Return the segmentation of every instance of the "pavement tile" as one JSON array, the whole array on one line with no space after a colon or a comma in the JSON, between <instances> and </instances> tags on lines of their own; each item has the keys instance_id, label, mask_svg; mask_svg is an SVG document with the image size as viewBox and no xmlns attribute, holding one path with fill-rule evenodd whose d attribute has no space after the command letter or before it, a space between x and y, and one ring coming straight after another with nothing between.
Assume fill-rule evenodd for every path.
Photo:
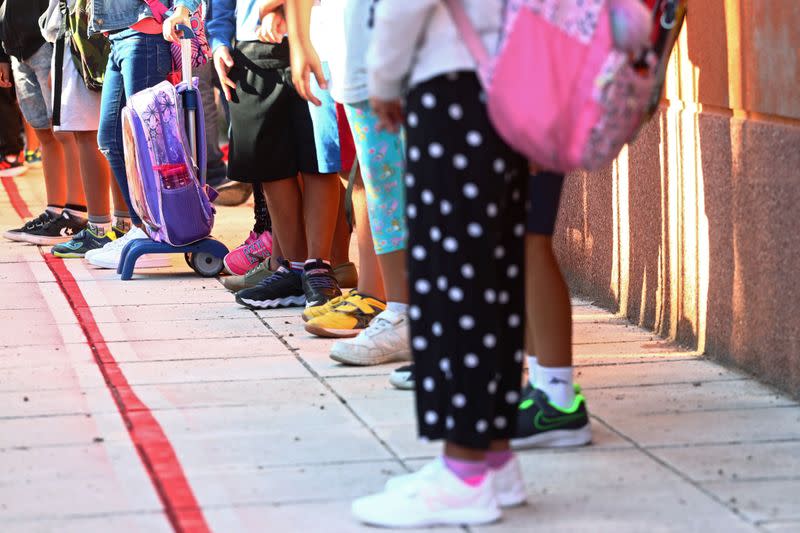
<instances>
[{"instance_id":1,"label":"pavement tile","mask_svg":"<svg viewBox=\"0 0 800 533\"><path fill-rule=\"evenodd\" d=\"M140 385L136 387L137 396L152 409L181 409L205 406L268 406L294 404L301 400L319 405L336 405L340 403L318 380L311 378L299 378L297 379L279 379L255 381L207 382L147 385Z\"/></svg>"},{"instance_id":2,"label":"pavement tile","mask_svg":"<svg viewBox=\"0 0 800 533\"><path fill-rule=\"evenodd\" d=\"M545 451L538 454L521 454L521 460L529 490L529 506L506 512L507 520L499 526L471 528L474 532L507 531L531 531L533 527L542 531L642 532L733 531L756 531L753 527L745 523L733 513L636 449L591 451L587 448L571 453Z\"/></svg>"},{"instance_id":3,"label":"pavement tile","mask_svg":"<svg viewBox=\"0 0 800 533\"><path fill-rule=\"evenodd\" d=\"M359 525L350 516L350 503L346 501L334 502L249 506L219 509L207 509L204 514L214 531L264 532L267 523L269 532L319 531L324 522L324 531L339 533L366 533L379 531L374 528ZM436 533L449 533L464 532L462 528L436 528ZM422 530L404 529L405 533L417 533L431 530Z\"/></svg>"},{"instance_id":4,"label":"pavement tile","mask_svg":"<svg viewBox=\"0 0 800 533\"><path fill-rule=\"evenodd\" d=\"M123 442L129 442L130 438L120 414L104 410L98 413L44 417L13 418L0 421L0 449L15 448L31 448L53 446L61 447L79 445L83 446L98 442Z\"/></svg>"},{"instance_id":5,"label":"pavement tile","mask_svg":"<svg viewBox=\"0 0 800 533\"><path fill-rule=\"evenodd\" d=\"M703 483L703 487L716 495L723 501L740 512L751 521L776 520L787 520L800 521L800 477L792 480L774 480L730 482L724 481Z\"/></svg>"},{"instance_id":6,"label":"pavement tile","mask_svg":"<svg viewBox=\"0 0 800 533\"><path fill-rule=\"evenodd\" d=\"M626 323L599 321L585 322L581 320L573 324L573 343L577 345L584 344L617 343L625 342L638 343L653 342L661 340L656 334Z\"/></svg>"},{"instance_id":7,"label":"pavement tile","mask_svg":"<svg viewBox=\"0 0 800 533\"><path fill-rule=\"evenodd\" d=\"M652 362L626 364L604 365L588 368L584 367L576 370L576 379L585 389L651 385L671 383L689 383L722 380L745 380L744 375L724 368L711 362L700 359L689 359L685 360L663 362L656 360Z\"/></svg>"},{"instance_id":8,"label":"pavement tile","mask_svg":"<svg viewBox=\"0 0 800 533\"><path fill-rule=\"evenodd\" d=\"M161 340L151 340L116 342L109 342L108 346L115 358L119 362L142 362L234 358L247 358L277 355L286 356L292 354L280 341L274 338L265 337L256 339L249 337L233 338Z\"/></svg>"},{"instance_id":9,"label":"pavement tile","mask_svg":"<svg viewBox=\"0 0 800 533\"><path fill-rule=\"evenodd\" d=\"M31 345L0 347L0 369L18 367L32 369L44 366L56 366L60 364L88 363L94 361L91 351L86 344L55 344L53 345ZM4 381L3 375L0 371L0 384ZM59 384L50 384L57 387Z\"/></svg>"},{"instance_id":10,"label":"pavement tile","mask_svg":"<svg viewBox=\"0 0 800 533\"><path fill-rule=\"evenodd\" d=\"M119 280L97 281L85 281L79 282L80 288L87 303L90 307L150 304L181 304L230 303L231 295L226 291L215 281L191 276L176 279L172 274L161 278L142 278L123 282Z\"/></svg>"},{"instance_id":11,"label":"pavement tile","mask_svg":"<svg viewBox=\"0 0 800 533\"><path fill-rule=\"evenodd\" d=\"M93 361L88 361L84 363L76 363L65 361L61 363L26 367L20 366L5 368L0 373L0 392L12 392L33 393L38 391L57 390L80 390L85 387L105 387L101 374Z\"/></svg>"},{"instance_id":12,"label":"pavement tile","mask_svg":"<svg viewBox=\"0 0 800 533\"><path fill-rule=\"evenodd\" d=\"M169 533L173 532L167 517L162 511L155 509L153 510L142 510L138 512L113 514L107 513L100 513L91 517L71 515L58 516L52 515L47 516L39 515L32 519L3 523L3 533L107 533L111 531L130 533Z\"/></svg>"},{"instance_id":13,"label":"pavement tile","mask_svg":"<svg viewBox=\"0 0 800 533\"><path fill-rule=\"evenodd\" d=\"M162 340L222 338L227 339L241 337L274 337L255 316L250 316L228 319L216 319L162 320L116 323L99 323L100 330L106 342L146 340L156 341Z\"/></svg>"},{"instance_id":14,"label":"pavement tile","mask_svg":"<svg viewBox=\"0 0 800 533\"><path fill-rule=\"evenodd\" d=\"M760 524L760 530L770 533L797 533L800 529L800 520L792 521L769 523L771 522Z\"/></svg>"},{"instance_id":15,"label":"pavement tile","mask_svg":"<svg viewBox=\"0 0 800 533\"><path fill-rule=\"evenodd\" d=\"M232 302L230 303L206 303L202 305L192 304L151 304L129 305L99 308L93 313L96 323L115 322L123 323L132 322L151 322L185 320L217 320L250 318L254 316L251 311Z\"/></svg>"},{"instance_id":16,"label":"pavement tile","mask_svg":"<svg viewBox=\"0 0 800 533\"><path fill-rule=\"evenodd\" d=\"M760 480L774 478L783 478L794 475L800 475L800 440L787 442L773 442L698 446L671 448L651 448L649 451L698 482L723 481Z\"/></svg>"},{"instance_id":17,"label":"pavement tile","mask_svg":"<svg viewBox=\"0 0 800 533\"><path fill-rule=\"evenodd\" d=\"M300 378L309 376L307 370L292 356L276 356L272 357L260 357L217 359L211 359L200 362L189 360L175 360L158 362L120 363L120 367L130 384L177 383L209 381L225 381Z\"/></svg>"},{"instance_id":18,"label":"pavement tile","mask_svg":"<svg viewBox=\"0 0 800 533\"><path fill-rule=\"evenodd\" d=\"M634 416L670 413L682 413L694 411L742 409L798 405L797 403L765 386L749 381L709 381L704 382L657 385L642 387L622 387L610 389L595 389L588 393L592 412L601 416L610 415L618 416L629 415ZM594 369L585 369L585 373L591 373Z\"/></svg>"},{"instance_id":19,"label":"pavement tile","mask_svg":"<svg viewBox=\"0 0 800 533\"><path fill-rule=\"evenodd\" d=\"M303 503L312 500L319 502L328 501L348 501L382 488L388 478L407 472L394 461L376 461L372 462L351 462L343 464L327 464L258 468L229 468L224 471L213 469L206 471L194 470L191 474L191 484L202 507L212 507L226 505L244 506L274 504Z\"/></svg>"},{"instance_id":20,"label":"pavement tile","mask_svg":"<svg viewBox=\"0 0 800 533\"><path fill-rule=\"evenodd\" d=\"M777 407L728 410L702 411L656 414L639 414L614 410L603 413L603 420L630 438L644 446L754 442L771 440L794 439L800 440L800 407Z\"/></svg>"},{"instance_id":21,"label":"pavement tile","mask_svg":"<svg viewBox=\"0 0 800 533\"><path fill-rule=\"evenodd\" d=\"M222 472L244 468L256 470L260 466L264 468L272 467L354 462L354 458L360 461L385 461L393 458L364 427L352 421L335 425L295 425L288 430L284 423L280 429L273 429L268 420L257 427L250 427L248 433L233 427L208 428L204 433L185 433L179 424L164 423L165 429L186 473L191 478L195 472L201 473L213 468ZM163 413L158 412L157 416L161 421Z\"/></svg>"}]
</instances>

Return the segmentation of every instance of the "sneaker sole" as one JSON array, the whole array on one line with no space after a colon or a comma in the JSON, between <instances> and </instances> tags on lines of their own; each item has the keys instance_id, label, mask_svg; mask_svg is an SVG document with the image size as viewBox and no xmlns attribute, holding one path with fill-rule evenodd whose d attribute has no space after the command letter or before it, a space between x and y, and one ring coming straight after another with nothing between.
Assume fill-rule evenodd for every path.
<instances>
[{"instance_id":1,"label":"sneaker sole","mask_svg":"<svg viewBox=\"0 0 800 533\"><path fill-rule=\"evenodd\" d=\"M9 230L3 233L3 237L9 240L16 242L28 242L24 238L25 234L21 232Z\"/></svg>"},{"instance_id":2,"label":"sneaker sole","mask_svg":"<svg viewBox=\"0 0 800 533\"><path fill-rule=\"evenodd\" d=\"M83 258L85 255L85 253L67 252L69 253L57 252L52 252L53 257L64 258Z\"/></svg>"},{"instance_id":3,"label":"sneaker sole","mask_svg":"<svg viewBox=\"0 0 800 533\"><path fill-rule=\"evenodd\" d=\"M332 351L330 355L331 359L342 364L353 366L375 366L389 363L411 361L411 355L410 351L402 351L389 354L385 354L378 356L371 356L364 358L358 356L354 354L340 354Z\"/></svg>"},{"instance_id":4,"label":"sneaker sole","mask_svg":"<svg viewBox=\"0 0 800 533\"><path fill-rule=\"evenodd\" d=\"M513 449L577 447L590 444L592 439L591 428L591 424L587 424L581 428L574 430L555 430L546 432L526 438L512 439L511 444Z\"/></svg>"},{"instance_id":5,"label":"sneaker sole","mask_svg":"<svg viewBox=\"0 0 800 533\"><path fill-rule=\"evenodd\" d=\"M415 382L412 380L402 379L394 379L392 374L391 376L390 374L389 381L390 384L397 389L402 390L414 390L415 386Z\"/></svg>"},{"instance_id":6,"label":"sneaker sole","mask_svg":"<svg viewBox=\"0 0 800 533\"><path fill-rule=\"evenodd\" d=\"M271 300L267 300L261 301L236 297L236 302L245 307L252 309L273 309L285 307L299 307L305 305L305 295L300 296L292 296Z\"/></svg>"},{"instance_id":7,"label":"sneaker sole","mask_svg":"<svg viewBox=\"0 0 800 533\"><path fill-rule=\"evenodd\" d=\"M400 517L393 517L388 520L379 520L359 515L356 508L352 508L353 513L359 520L368 525L380 527L409 528L422 528L438 526L481 525L494 523L500 519L502 514L499 508L487 509L464 509L444 510L427 517L413 521L407 516L405 521Z\"/></svg>"},{"instance_id":8,"label":"sneaker sole","mask_svg":"<svg viewBox=\"0 0 800 533\"><path fill-rule=\"evenodd\" d=\"M64 243L72 240L72 236L47 237L39 236L27 235L23 237L23 241L31 244L43 246L54 245Z\"/></svg>"},{"instance_id":9,"label":"sneaker sole","mask_svg":"<svg viewBox=\"0 0 800 533\"><path fill-rule=\"evenodd\" d=\"M360 333L361 329L339 329L327 328L311 324L306 324L305 329L307 332L320 337L329 338L352 338L356 336Z\"/></svg>"},{"instance_id":10,"label":"sneaker sole","mask_svg":"<svg viewBox=\"0 0 800 533\"><path fill-rule=\"evenodd\" d=\"M25 166L24 166L13 169L5 170L0 173L0 177L15 177L24 174L29 168Z\"/></svg>"}]
</instances>

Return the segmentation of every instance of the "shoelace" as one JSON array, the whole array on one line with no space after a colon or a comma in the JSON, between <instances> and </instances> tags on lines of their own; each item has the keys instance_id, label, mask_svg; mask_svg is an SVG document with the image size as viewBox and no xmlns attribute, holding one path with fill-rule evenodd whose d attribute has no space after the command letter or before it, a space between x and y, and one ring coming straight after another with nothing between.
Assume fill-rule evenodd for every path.
<instances>
[{"instance_id":1,"label":"shoelace","mask_svg":"<svg viewBox=\"0 0 800 533\"><path fill-rule=\"evenodd\" d=\"M369 325L363 332L366 335L371 337L393 327L393 322L381 315L378 315Z\"/></svg>"},{"instance_id":2,"label":"shoelace","mask_svg":"<svg viewBox=\"0 0 800 533\"><path fill-rule=\"evenodd\" d=\"M287 277L292 275L292 272L284 267L277 270L273 275L266 278L262 280L257 285L261 287L266 287L272 284L287 278Z\"/></svg>"},{"instance_id":3,"label":"shoelace","mask_svg":"<svg viewBox=\"0 0 800 533\"><path fill-rule=\"evenodd\" d=\"M325 289L334 289L338 288L337 282L333 276L326 271L320 271L322 272L308 274L306 279L309 287L316 290Z\"/></svg>"}]
</instances>

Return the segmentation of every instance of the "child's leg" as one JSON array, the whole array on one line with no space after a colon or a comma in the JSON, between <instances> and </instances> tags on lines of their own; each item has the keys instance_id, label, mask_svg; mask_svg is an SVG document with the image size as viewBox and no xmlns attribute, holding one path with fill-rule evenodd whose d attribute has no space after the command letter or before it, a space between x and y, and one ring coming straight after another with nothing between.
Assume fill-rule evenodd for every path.
<instances>
[{"instance_id":1,"label":"child's leg","mask_svg":"<svg viewBox=\"0 0 800 533\"><path fill-rule=\"evenodd\" d=\"M411 341L417 367L417 406L420 434L431 439L446 438L450 450L462 458L480 458L495 440L500 447L513 435L522 361L522 239L524 235L521 162L495 134L478 99L479 89L476 77L464 74L453 77L442 77L411 92L408 99L408 202Z\"/></svg>"},{"instance_id":2,"label":"child's leg","mask_svg":"<svg viewBox=\"0 0 800 533\"><path fill-rule=\"evenodd\" d=\"M293 177L284 179L262 183L273 225L273 233L280 243L283 256L290 261L303 261L308 257L305 237L306 233L302 215L303 211L303 199L297 178Z\"/></svg>"},{"instance_id":3,"label":"child's leg","mask_svg":"<svg viewBox=\"0 0 800 533\"><path fill-rule=\"evenodd\" d=\"M74 132L80 163L80 167L87 204L89 221L96 224L105 224L111 221L109 188L110 184L110 168L108 162L99 151L97 144L97 132L93 131Z\"/></svg>"},{"instance_id":4,"label":"child's leg","mask_svg":"<svg viewBox=\"0 0 800 533\"><path fill-rule=\"evenodd\" d=\"M333 239L339 208L339 179L337 174L319 174L303 173L304 183L302 214L303 212L305 220L305 234L308 250L308 258L315 258L330 261Z\"/></svg>"},{"instance_id":5,"label":"child's leg","mask_svg":"<svg viewBox=\"0 0 800 533\"><path fill-rule=\"evenodd\" d=\"M385 301L384 284L380 274L380 269L373 245L373 238L370 227L365 187L360 168L352 191L352 200L355 229L359 253L359 270L358 290L363 293Z\"/></svg>"},{"instance_id":6,"label":"child's leg","mask_svg":"<svg viewBox=\"0 0 800 533\"><path fill-rule=\"evenodd\" d=\"M386 298L390 304L408 304L408 297L405 250L407 237L407 229L405 221L405 187L403 180L405 166L404 147L401 135L379 130L377 126L377 118L371 110L368 101L344 106L352 129L358 157L362 169L372 240L372 249L377 257Z\"/></svg>"},{"instance_id":7,"label":"child's leg","mask_svg":"<svg viewBox=\"0 0 800 533\"><path fill-rule=\"evenodd\" d=\"M35 151L40 148L40 142L36 133L36 130L30 125L28 121L23 119L24 126L25 132L25 149L29 151Z\"/></svg>"},{"instance_id":8,"label":"child's leg","mask_svg":"<svg viewBox=\"0 0 800 533\"><path fill-rule=\"evenodd\" d=\"M71 132L58 132L54 134L61 146L64 156L64 164L66 179L66 208L73 210L82 211L82 213L73 213L77 216L86 217L86 201L83 183L79 154L74 134Z\"/></svg>"},{"instance_id":9,"label":"child's leg","mask_svg":"<svg viewBox=\"0 0 800 533\"><path fill-rule=\"evenodd\" d=\"M43 172L45 181L47 201L48 206L62 209L67 202L67 185L64 152L62 145L56 138L51 128L42 128L36 130L36 135L40 142L40 146L42 154Z\"/></svg>"}]
</instances>

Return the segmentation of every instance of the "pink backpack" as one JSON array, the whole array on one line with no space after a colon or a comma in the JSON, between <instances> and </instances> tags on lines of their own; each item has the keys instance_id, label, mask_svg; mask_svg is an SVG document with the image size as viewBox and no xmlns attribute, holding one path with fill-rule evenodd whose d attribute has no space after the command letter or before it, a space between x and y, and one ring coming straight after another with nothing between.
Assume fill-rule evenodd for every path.
<instances>
[{"instance_id":1,"label":"pink backpack","mask_svg":"<svg viewBox=\"0 0 800 533\"><path fill-rule=\"evenodd\" d=\"M478 64L479 76L486 91L488 113L495 128L507 143L542 169L567 173L579 169L593 170L608 164L633 137L647 116L648 107L656 82L654 59L647 48L652 27L649 12L639 0L507 0L504 15L504 31L497 53L490 55L464 9L463 0L444 0L449 9L466 45ZM645 20L641 19L640 6L644 11Z\"/></svg>"}]
</instances>

